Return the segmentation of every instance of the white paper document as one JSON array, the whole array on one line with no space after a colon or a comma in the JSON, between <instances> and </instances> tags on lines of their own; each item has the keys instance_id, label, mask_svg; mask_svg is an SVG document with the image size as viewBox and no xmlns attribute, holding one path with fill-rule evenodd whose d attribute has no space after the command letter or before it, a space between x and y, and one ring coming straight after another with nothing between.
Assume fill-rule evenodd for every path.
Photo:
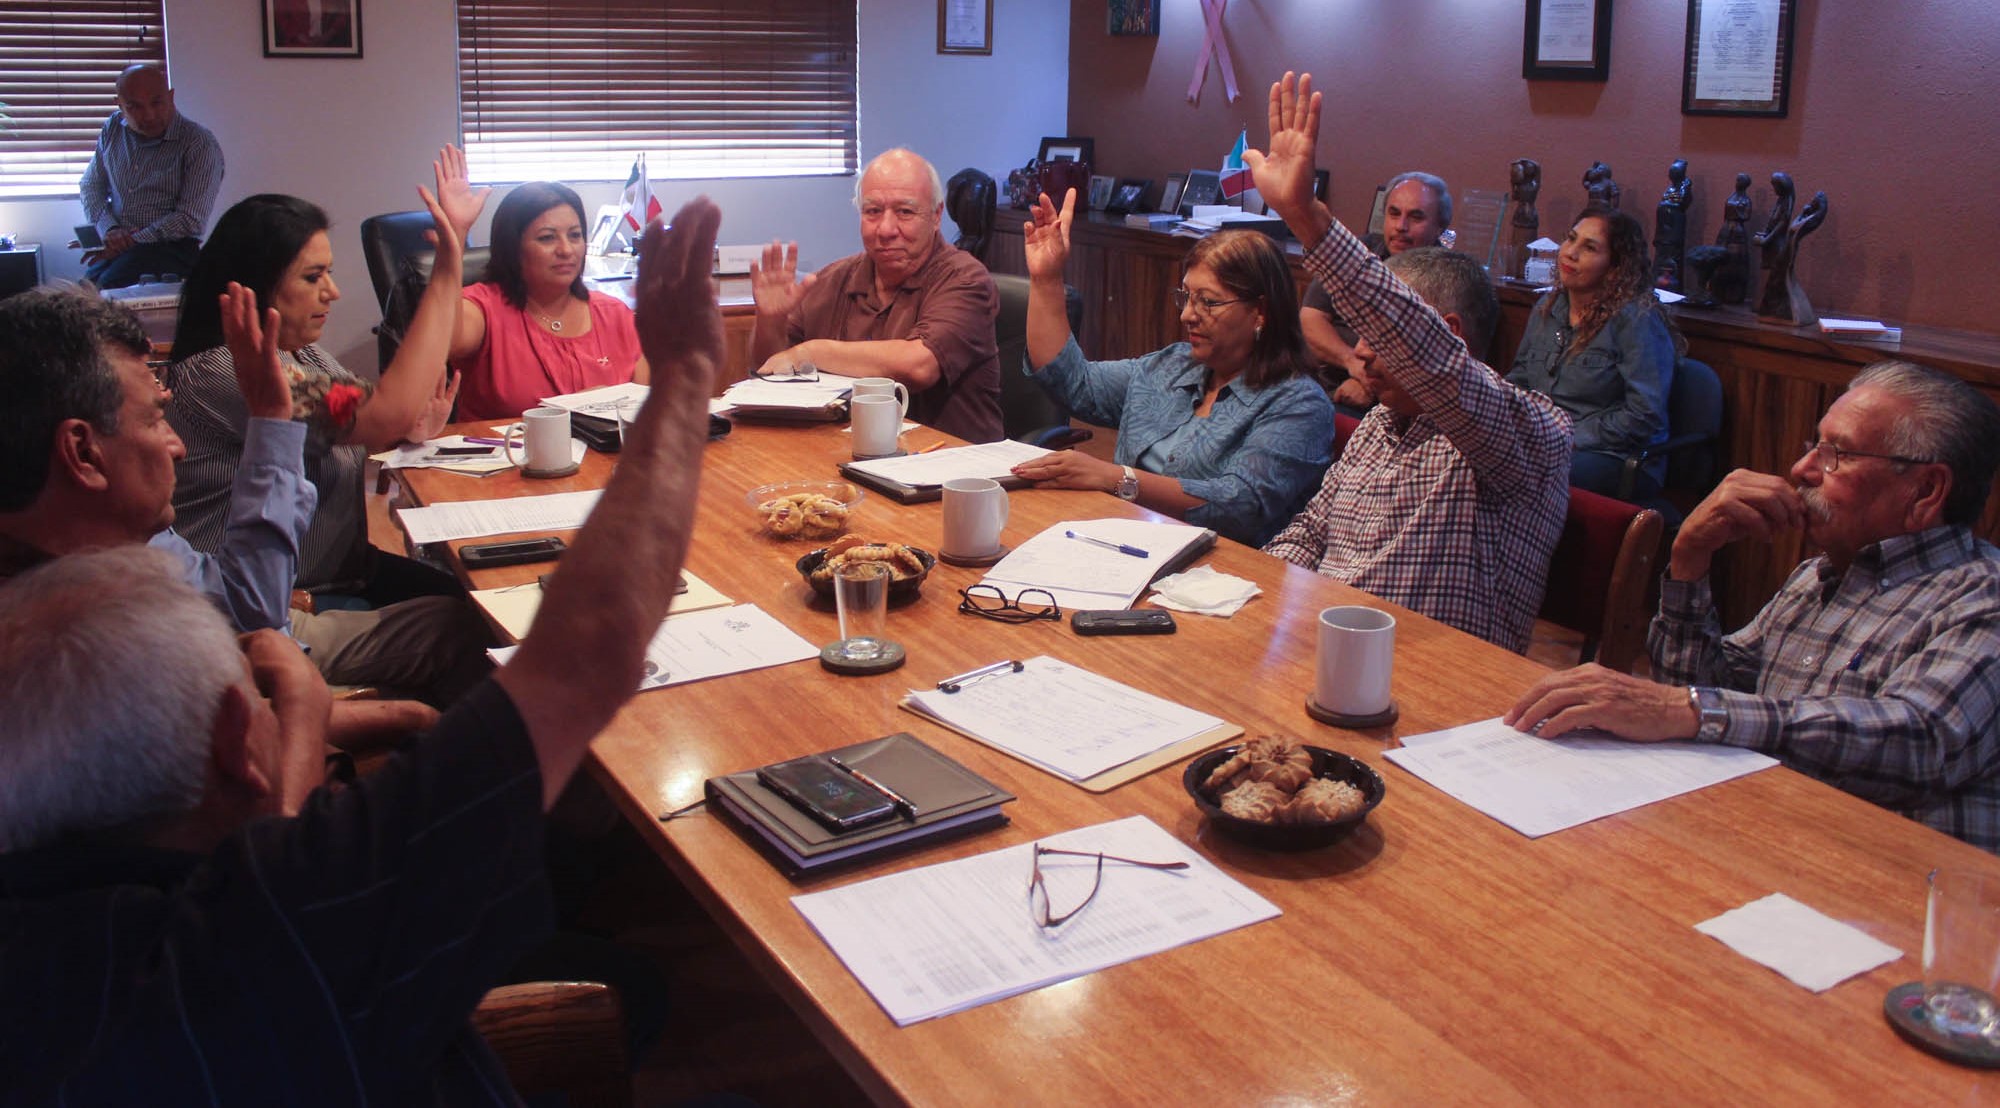
<instances>
[{"instance_id":1,"label":"white paper document","mask_svg":"<svg viewBox=\"0 0 2000 1108\"><path fill-rule=\"evenodd\" d=\"M502 446L470 442L462 435L450 435L415 444L407 443L370 456L371 460L380 462L388 469L413 468L433 468L475 476L486 476L513 468ZM571 439L572 461L580 465L588 448L581 440ZM485 453L461 454L440 454L440 450L477 449Z\"/></svg>"},{"instance_id":2,"label":"white paper document","mask_svg":"<svg viewBox=\"0 0 2000 1108\"><path fill-rule=\"evenodd\" d=\"M605 419L615 419L621 405L629 405L634 412L644 403L650 392L648 385L630 382L615 385L603 386L575 393L543 398L544 405Z\"/></svg>"},{"instance_id":3,"label":"white paper document","mask_svg":"<svg viewBox=\"0 0 2000 1108\"><path fill-rule=\"evenodd\" d=\"M1040 588L1050 593L1063 608L1080 610L1129 608L1153 577L1175 560L1190 544L1202 540L1205 530L1191 525L1115 518L1058 522L1023 543L987 571L982 583L993 585L1010 597L1024 587ZM1142 557L1098 544L1105 543L1145 552Z\"/></svg>"},{"instance_id":4,"label":"white paper document","mask_svg":"<svg viewBox=\"0 0 2000 1108\"><path fill-rule=\"evenodd\" d=\"M538 581L491 589L470 590L469 596L516 642L526 637L543 598L543 591ZM694 574L683 571L688 587L686 591L675 596L669 611L669 616L728 605L733 601Z\"/></svg>"},{"instance_id":5,"label":"white paper document","mask_svg":"<svg viewBox=\"0 0 2000 1108\"><path fill-rule=\"evenodd\" d=\"M1010 475L1013 466L1048 453L1047 449L1011 440L1001 440L995 442L943 449L925 453L851 463L850 469L887 480L918 487L941 486L945 481L962 478L987 478L997 480Z\"/></svg>"},{"instance_id":6,"label":"white paper document","mask_svg":"<svg viewBox=\"0 0 2000 1108\"><path fill-rule=\"evenodd\" d=\"M1543 739L1517 731L1495 718L1405 739L1405 747L1384 752L1386 758L1450 795L1533 838L1739 777L1777 764L1776 760L1757 752L1734 747L1687 743L1636 743L1601 737Z\"/></svg>"},{"instance_id":7,"label":"white paper document","mask_svg":"<svg viewBox=\"0 0 2000 1108\"><path fill-rule=\"evenodd\" d=\"M816 380L770 380L753 377L733 383L720 398L736 407L760 409L810 410L828 407L850 394L856 378L821 372Z\"/></svg>"},{"instance_id":8,"label":"white paper document","mask_svg":"<svg viewBox=\"0 0 2000 1108\"><path fill-rule=\"evenodd\" d=\"M1116 682L1048 656L1026 659L1022 672L1002 672L967 683L951 694L938 689L912 690L905 702L909 707L1039 767L1073 781L1084 780L1224 725L1222 720Z\"/></svg>"},{"instance_id":9,"label":"white paper document","mask_svg":"<svg viewBox=\"0 0 2000 1108\"><path fill-rule=\"evenodd\" d=\"M678 685L724 675L760 669L818 657L819 649L754 605L744 604L674 615L663 621L647 648L645 672L638 691ZM519 647L509 646L487 651L496 665L504 665Z\"/></svg>"},{"instance_id":10,"label":"white paper document","mask_svg":"<svg viewBox=\"0 0 2000 1108\"><path fill-rule=\"evenodd\" d=\"M1052 836L1044 845L1153 862L1186 861L1189 868L1172 872L1106 861L1097 895L1075 917L1052 929L1039 926L1025 894L1031 874L1033 843L794 897L793 904L896 1024L905 1026L1039 988L1277 917L1279 909L1141 815ZM1095 875L1096 859L1045 855L1040 864L1052 908L1058 915L1085 899Z\"/></svg>"},{"instance_id":11,"label":"white paper document","mask_svg":"<svg viewBox=\"0 0 2000 1108\"><path fill-rule=\"evenodd\" d=\"M398 509L398 519L412 543L422 544L459 539L531 531L571 530L581 527L601 496L601 489L537 496L443 503L430 506Z\"/></svg>"}]
</instances>

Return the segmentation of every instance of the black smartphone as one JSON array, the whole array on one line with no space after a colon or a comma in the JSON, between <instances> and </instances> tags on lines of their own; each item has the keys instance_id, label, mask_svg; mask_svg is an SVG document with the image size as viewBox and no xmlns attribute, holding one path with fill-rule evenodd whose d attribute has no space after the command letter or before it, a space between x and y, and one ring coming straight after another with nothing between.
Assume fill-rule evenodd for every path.
<instances>
[{"instance_id":1,"label":"black smartphone","mask_svg":"<svg viewBox=\"0 0 2000 1108\"><path fill-rule=\"evenodd\" d=\"M498 448L490 446L478 445L467 446L443 446L433 449L433 456L476 456L493 454Z\"/></svg>"},{"instance_id":2,"label":"black smartphone","mask_svg":"<svg viewBox=\"0 0 2000 1108\"><path fill-rule=\"evenodd\" d=\"M1177 625L1170 611L1149 608L1121 610L1080 610L1072 613L1072 630L1079 635L1158 634L1176 633Z\"/></svg>"},{"instance_id":3,"label":"black smartphone","mask_svg":"<svg viewBox=\"0 0 2000 1108\"><path fill-rule=\"evenodd\" d=\"M503 542L469 545L459 551L461 562L468 569L483 569L558 559L566 548L564 541L559 536Z\"/></svg>"},{"instance_id":4,"label":"black smartphone","mask_svg":"<svg viewBox=\"0 0 2000 1108\"><path fill-rule=\"evenodd\" d=\"M759 782L826 827L837 832L868 826L895 817L897 813L894 804L881 792L872 788L817 755L761 767L756 771Z\"/></svg>"},{"instance_id":5,"label":"black smartphone","mask_svg":"<svg viewBox=\"0 0 2000 1108\"><path fill-rule=\"evenodd\" d=\"M92 224L74 225L73 230L78 244L85 249L100 249L104 246L104 242L96 227Z\"/></svg>"}]
</instances>

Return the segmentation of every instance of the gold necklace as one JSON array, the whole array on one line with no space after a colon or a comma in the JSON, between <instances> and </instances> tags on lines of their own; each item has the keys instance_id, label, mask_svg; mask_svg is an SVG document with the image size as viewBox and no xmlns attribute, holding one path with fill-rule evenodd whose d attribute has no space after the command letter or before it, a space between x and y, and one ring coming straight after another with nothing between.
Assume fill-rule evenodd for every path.
<instances>
[{"instance_id":1,"label":"gold necklace","mask_svg":"<svg viewBox=\"0 0 2000 1108\"><path fill-rule=\"evenodd\" d=\"M533 314L539 318L550 331L559 334L564 330L564 323L560 316L552 316L544 312L538 307L529 302L528 307ZM563 298L563 306L559 311L566 313L574 299L565 294Z\"/></svg>"}]
</instances>

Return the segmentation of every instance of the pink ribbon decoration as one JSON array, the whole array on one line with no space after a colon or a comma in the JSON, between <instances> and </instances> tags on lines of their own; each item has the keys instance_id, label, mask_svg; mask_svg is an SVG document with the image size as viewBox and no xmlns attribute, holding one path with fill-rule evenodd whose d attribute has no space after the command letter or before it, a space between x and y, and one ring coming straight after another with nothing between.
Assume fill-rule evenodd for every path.
<instances>
[{"instance_id":1,"label":"pink ribbon decoration","mask_svg":"<svg viewBox=\"0 0 2000 1108\"><path fill-rule=\"evenodd\" d=\"M1223 77L1227 101L1232 103L1240 96L1228 46L1221 23L1228 0L1200 0L1205 24L1203 41L1187 96L1189 102L1197 102L1208 70L1208 61L1212 50Z\"/></svg>"}]
</instances>

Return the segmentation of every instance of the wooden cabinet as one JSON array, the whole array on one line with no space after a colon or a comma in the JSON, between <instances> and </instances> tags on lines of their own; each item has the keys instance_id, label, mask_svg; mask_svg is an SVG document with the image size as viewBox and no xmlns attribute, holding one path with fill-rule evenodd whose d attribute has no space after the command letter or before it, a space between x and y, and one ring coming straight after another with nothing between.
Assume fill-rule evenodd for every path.
<instances>
[{"instance_id":1,"label":"wooden cabinet","mask_svg":"<svg viewBox=\"0 0 2000 1108\"><path fill-rule=\"evenodd\" d=\"M1906 326L1900 346L1829 340L1813 329L1790 328L1760 321L1745 308L1699 309L1676 307L1669 311L1688 343L1688 355L1714 367L1723 385L1725 402L1721 452L1722 470L1739 467L1784 475L1801 454L1804 441L1817 438L1818 419L1861 367L1885 358L1903 358L1953 373L2000 402L2000 336ZM1181 329L1170 299L1192 240L1123 225L1096 212L1074 224L1068 279L1083 295L1084 320L1079 342L1087 356L1099 359L1130 357L1156 350L1180 339ZM1743 543L1724 551L1715 571L1716 596L1726 626L1741 625L1763 605L1808 551L1795 533L1767 543ZM1489 362L1504 371L1510 364L1537 294L1522 283L1503 280L1498 288L1503 310ZM987 263L994 272L1025 274L1020 211L1002 210L988 252ZM1989 541L2000 542L2000 506L1990 500L1977 532ZM1288 245L1297 285L1306 283L1295 243Z\"/></svg>"}]
</instances>

